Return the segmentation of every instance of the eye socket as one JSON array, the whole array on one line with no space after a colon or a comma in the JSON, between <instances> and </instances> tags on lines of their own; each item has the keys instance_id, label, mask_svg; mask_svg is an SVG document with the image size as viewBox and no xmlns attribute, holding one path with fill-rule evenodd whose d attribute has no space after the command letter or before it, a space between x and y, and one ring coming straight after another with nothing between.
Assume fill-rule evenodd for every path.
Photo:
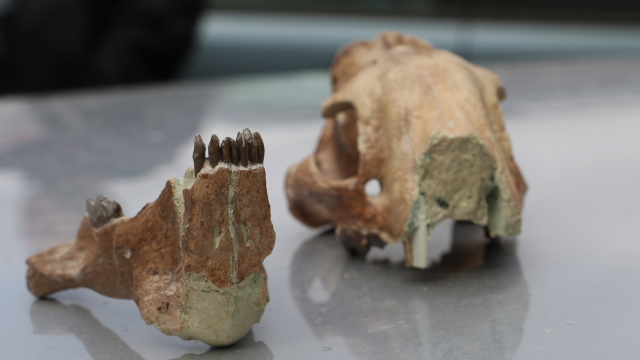
<instances>
[{"instance_id":1,"label":"eye socket","mask_svg":"<svg viewBox=\"0 0 640 360\"><path fill-rule=\"evenodd\" d=\"M357 112L353 109L337 113L334 118L328 118L321 138L316 151L315 158L318 168L325 177L335 180L345 179L356 175L358 171L359 161Z\"/></svg>"},{"instance_id":2,"label":"eye socket","mask_svg":"<svg viewBox=\"0 0 640 360\"><path fill-rule=\"evenodd\" d=\"M365 185L365 193L370 196L378 196L380 195L382 190L382 186L379 180L374 178L375 179L370 179Z\"/></svg>"}]
</instances>

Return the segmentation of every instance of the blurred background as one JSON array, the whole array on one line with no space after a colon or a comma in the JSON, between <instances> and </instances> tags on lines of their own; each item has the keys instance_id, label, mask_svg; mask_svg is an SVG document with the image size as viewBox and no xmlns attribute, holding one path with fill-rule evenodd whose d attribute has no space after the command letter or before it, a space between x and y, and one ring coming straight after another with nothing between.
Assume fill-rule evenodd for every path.
<instances>
[{"instance_id":1,"label":"blurred background","mask_svg":"<svg viewBox=\"0 0 640 360\"><path fill-rule=\"evenodd\" d=\"M191 80L251 73L277 72L305 69L327 69L335 52L346 43L358 38L369 39L382 30L399 30L428 40L438 47L450 50L474 62L510 59L613 57L640 53L640 3L626 0L597 1L593 0L349 0L132 0L0 0L0 93L46 92L67 89L178 80Z\"/></svg>"}]
</instances>

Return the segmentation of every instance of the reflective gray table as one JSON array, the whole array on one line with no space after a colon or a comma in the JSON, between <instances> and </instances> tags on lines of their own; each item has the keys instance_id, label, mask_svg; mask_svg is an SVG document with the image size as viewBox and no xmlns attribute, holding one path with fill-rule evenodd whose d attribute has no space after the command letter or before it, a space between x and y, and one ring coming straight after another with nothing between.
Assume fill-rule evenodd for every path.
<instances>
[{"instance_id":1,"label":"reflective gray table","mask_svg":"<svg viewBox=\"0 0 640 360\"><path fill-rule=\"evenodd\" d=\"M529 184L520 237L485 246L482 229L466 223L442 222L429 245L432 266L428 270L404 269L399 245L372 252L365 261L349 258L329 231L306 229L288 213L283 187L286 168L313 150L323 123L317 112L329 89L326 73L305 72L136 89L120 89L49 96L0 99L0 357L4 359L323 359L327 358L396 359L634 359L640 357L640 239L636 222L640 215L640 58L583 60L574 59L484 64L502 76L510 95L503 108L517 159ZM266 261L271 298L261 322L235 346L215 349L198 342L168 337L143 322L133 301L111 299L85 289L66 291L38 301L25 289L26 256L72 239L83 215L85 197L103 194L121 203L126 214L133 215L146 203L155 200L167 179L181 176L191 163L193 134L230 136L245 127L261 132L265 140L269 195L277 237L276 248Z\"/></svg>"}]
</instances>

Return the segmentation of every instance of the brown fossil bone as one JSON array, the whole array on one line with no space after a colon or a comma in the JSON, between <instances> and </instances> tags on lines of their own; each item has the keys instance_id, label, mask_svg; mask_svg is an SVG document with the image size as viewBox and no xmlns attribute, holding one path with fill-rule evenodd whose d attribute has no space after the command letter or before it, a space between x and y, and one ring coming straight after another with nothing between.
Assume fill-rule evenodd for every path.
<instances>
[{"instance_id":1,"label":"brown fossil bone","mask_svg":"<svg viewBox=\"0 0 640 360\"><path fill-rule=\"evenodd\" d=\"M518 234L520 230L522 205L527 186L512 156L510 141L505 129L499 102L507 95L497 75L449 52L435 49L427 42L395 32L384 32L370 42L360 41L349 45L335 57L332 70L333 95L323 104L322 113L327 120L315 154L290 168L286 180L286 189L290 209L297 218L309 226L320 226L332 222L344 246L353 253L364 256L372 245L403 242L406 256L406 266L427 267L427 241L436 224L445 218L470 221L485 226L492 237L504 237ZM364 187L371 180L380 182L381 193L368 195Z\"/></svg>"},{"instance_id":2,"label":"brown fossil bone","mask_svg":"<svg viewBox=\"0 0 640 360\"><path fill-rule=\"evenodd\" d=\"M134 300L147 324L152 324L167 335L176 335L186 340L196 339L215 346L229 345L242 338L261 317L268 299L267 278L262 262L271 252L275 243L275 234L271 221L264 165L253 155L243 165L231 164L229 155L230 146L236 146L236 142L224 140L220 149L218 136L212 136L208 151L210 158L205 158L205 145L198 134L194 146L194 166L187 170L183 181L171 178L155 202L148 204L133 218L126 217L118 204L101 196L87 201L87 212L82 221L75 241L55 247L29 258L27 280L29 290L35 295L41 297L70 288L87 287L107 296ZM243 135L245 142L237 144L264 153L264 144L259 136L245 129Z\"/></svg>"}]
</instances>

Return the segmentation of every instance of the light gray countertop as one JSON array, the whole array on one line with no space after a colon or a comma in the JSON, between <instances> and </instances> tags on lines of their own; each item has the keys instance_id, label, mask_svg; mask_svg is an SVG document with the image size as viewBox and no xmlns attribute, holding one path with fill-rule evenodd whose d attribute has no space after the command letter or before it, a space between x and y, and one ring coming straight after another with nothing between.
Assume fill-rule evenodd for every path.
<instances>
[{"instance_id":1,"label":"light gray countertop","mask_svg":"<svg viewBox=\"0 0 640 360\"><path fill-rule=\"evenodd\" d=\"M482 230L472 225L448 221L439 225L429 245L432 265L427 271L403 267L401 246L373 252L365 261L349 258L332 234L303 227L287 211L283 180L287 167L313 151L323 122L318 113L320 104L330 92L325 72L302 72L155 87L109 90L36 97L1 98L0 102L0 318L0 358L5 359L352 359L636 359L640 353L640 242L638 231L640 188L640 58L523 61L484 64L502 76L510 95L503 108L515 155L530 188L526 197L521 236L485 248ZM111 299L82 288L56 294L48 300L37 300L26 290L26 257L73 238L82 217L86 197L101 194L119 202L127 215L134 215L144 204L155 200L167 179L181 176L191 163L193 134L229 136L246 127L261 133L266 145L265 169L277 238L275 249L265 262L271 300L260 323L236 345L222 349L163 335L143 322L133 301Z\"/></svg>"}]
</instances>

